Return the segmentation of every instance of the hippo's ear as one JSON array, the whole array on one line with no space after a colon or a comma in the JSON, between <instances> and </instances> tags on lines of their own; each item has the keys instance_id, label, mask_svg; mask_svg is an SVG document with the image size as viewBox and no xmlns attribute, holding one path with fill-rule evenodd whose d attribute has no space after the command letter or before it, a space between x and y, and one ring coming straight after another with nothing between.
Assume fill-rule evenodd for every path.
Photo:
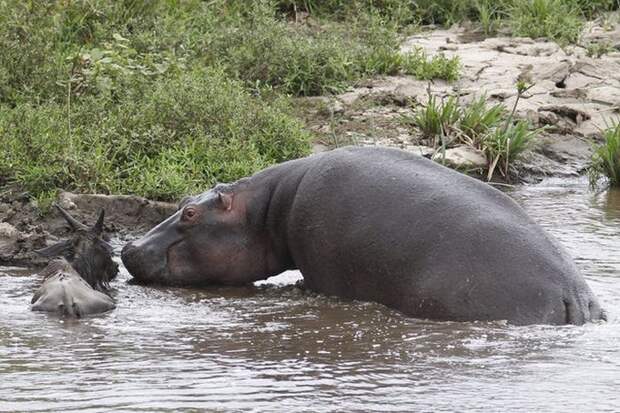
<instances>
[{"instance_id":1,"label":"hippo's ear","mask_svg":"<svg viewBox=\"0 0 620 413\"><path fill-rule=\"evenodd\" d=\"M220 208L224 210L229 211L232 209L233 198L233 194L231 193L219 192L220 191L217 192L218 198L218 204Z\"/></svg>"},{"instance_id":2,"label":"hippo's ear","mask_svg":"<svg viewBox=\"0 0 620 413\"><path fill-rule=\"evenodd\" d=\"M71 240L66 240L58 243L35 251L35 253L45 257L54 257L61 256L65 255L65 253L69 252L72 247Z\"/></svg>"},{"instance_id":3,"label":"hippo's ear","mask_svg":"<svg viewBox=\"0 0 620 413\"><path fill-rule=\"evenodd\" d=\"M98 219L96 223L91 230L95 235L99 236L103 233L104 225L105 210L101 209Z\"/></svg>"},{"instance_id":4,"label":"hippo's ear","mask_svg":"<svg viewBox=\"0 0 620 413\"><path fill-rule=\"evenodd\" d=\"M183 208L192 198L191 196L186 196L181 199L182 200L178 203L177 210L177 211Z\"/></svg>"}]
</instances>

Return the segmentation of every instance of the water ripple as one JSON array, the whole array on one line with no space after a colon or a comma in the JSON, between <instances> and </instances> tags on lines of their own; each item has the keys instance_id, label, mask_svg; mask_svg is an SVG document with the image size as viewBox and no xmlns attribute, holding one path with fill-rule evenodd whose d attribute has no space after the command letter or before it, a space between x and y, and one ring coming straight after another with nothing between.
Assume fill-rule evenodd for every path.
<instances>
[{"instance_id":1,"label":"water ripple","mask_svg":"<svg viewBox=\"0 0 620 413\"><path fill-rule=\"evenodd\" d=\"M609 314L609 323L561 327L541 326L513 327L498 323L442 323L409 319L378 304L342 301L306 292L293 286L301 276L293 271L248 288L189 289L149 288L125 283L129 277L125 270L113 284L119 308L106 315L73 321L29 311L29 301L41 278L28 271L0 267L0 412L33 411L58 412L115 410L161 412L188 410L231 411L496 411L617 411L620 405L620 352L616 351L620 338L620 196L616 193L591 194L583 181L571 182L550 180L541 185L520 188L510 194L570 251Z\"/></svg>"}]
</instances>

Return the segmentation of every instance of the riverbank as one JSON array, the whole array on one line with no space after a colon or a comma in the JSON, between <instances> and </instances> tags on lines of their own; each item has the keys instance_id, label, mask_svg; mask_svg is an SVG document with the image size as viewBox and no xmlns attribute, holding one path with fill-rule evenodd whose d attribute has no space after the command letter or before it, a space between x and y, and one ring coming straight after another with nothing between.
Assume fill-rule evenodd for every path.
<instances>
[{"instance_id":1,"label":"riverbank","mask_svg":"<svg viewBox=\"0 0 620 413\"><path fill-rule=\"evenodd\" d=\"M320 137L318 141L327 147L349 144L393 146L432 158L442 154L443 148L433 147L419 129L406 123L427 102L429 93L442 101L456 95L463 106L484 96L489 106L500 104L508 110L515 107L517 118L528 120L534 128L544 128L521 157L512 164L512 178L517 181L534 182L549 176L577 176L583 174L589 165L594 146L601 142L603 130L618 122L620 105L620 52L616 49L600 56L590 56L587 48L575 45L563 48L550 40L509 37L488 37L461 27L455 27L449 30L432 30L407 38L400 48L405 52L414 47L422 47L429 56L442 53L449 57L457 57L461 63L461 76L455 83L438 80L430 82L403 76L386 77L370 80L362 86L329 98L302 98L302 103L316 109L303 111L310 129ZM457 143L448 145L447 164L467 172L483 171L490 162L482 151ZM607 43L620 42L620 25L604 28L592 22L583 38ZM516 107L517 91L514 83L523 78L532 86L520 99Z\"/></svg>"},{"instance_id":2,"label":"riverbank","mask_svg":"<svg viewBox=\"0 0 620 413\"><path fill-rule=\"evenodd\" d=\"M573 177L586 172L594 145L601 142L602 130L618 121L620 106L620 19L604 1L591 10L576 1L575 9L540 32L528 32L516 25L521 16L537 17L536 12L515 9L518 2L498 2L493 25L484 24L481 9L473 12L467 2L453 2L455 17L448 18L447 5L440 2L418 2L421 8L400 13L392 3L366 8L353 1L308 11L296 2L266 2L247 8L236 2L209 6L192 1L177 10L161 3L141 10L122 11L108 3L59 5L47 11L33 5L29 11L18 1L9 8L0 35L1 46L8 51L0 72L28 73L33 62L42 61L41 70L30 77L8 77L0 93L0 136L6 144L0 147L0 264L35 265L43 262L32 251L67 234L64 225L49 209L54 200L84 221L91 221L99 208L106 208L112 233L143 232L174 211L174 202L186 194L203 191L218 181L231 181L278 162L348 144L390 146L408 150L484 180L496 160L483 144L462 136L458 124L441 124L452 136L429 136L412 119L427 108L430 96L442 104L453 97L461 108L482 98L488 106L501 105L508 117L483 133L506 130L513 122L524 122L534 138L490 177L500 183L536 182L548 176ZM550 30L565 17L574 23L579 32ZM449 29L427 23L451 24L461 22ZM516 86L519 82L526 86L520 95ZM519 35L547 36L543 38L515 37ZM500 17L510 10L510 20Z\"/></svg>"}]
</instances>

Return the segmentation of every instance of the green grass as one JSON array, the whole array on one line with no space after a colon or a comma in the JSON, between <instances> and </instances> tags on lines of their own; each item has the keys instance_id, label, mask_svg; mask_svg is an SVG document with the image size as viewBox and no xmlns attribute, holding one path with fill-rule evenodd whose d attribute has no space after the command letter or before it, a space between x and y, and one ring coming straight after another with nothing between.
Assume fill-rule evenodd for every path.
<instances>
[{"instance_id":1,"label":"green grass","mask_svg":"<svg viewBox=\"0 0 620 413\"><path fill-rule=\"evenodd\" d=\"M452 96L442 101L438 101L436 96L430 94L426 105L418 109L410 121L414 126L418 128L427 139L431 139L434 147L440 142L445 145L446 138L451 139L455 131L462 116L462 110L459 106L457 99Z\"/></svg>"},{"instance_id":2,"label":"green grass","mask_svg":"<svg viewBox=\"0 0 620 413\"><path fill-rule=\"evenodd\" d=\"M535 38L542 37L547 37L555 40L562 44L576 43L583 27L583 20L579 6L576 1L566 0L530 0L515 2L509 11L513 33L518 36L523 36Z\"/></svg>"},{"instance_id":3,"label":"green grass","mask_svg":"<svg viewBox=\"0 0 620 413\"><path fill-rule=\"evenodd\" d=\"M486 33L511 27L515 34L548 37L571 43L584 19L618 7L614 0L551 0L420 0L412 3L399 0L213 0L126 0L115 2L105 0L43 1L0 0L0 185L20 185L45 205L58 189L90 192L133 193L160 199L171 199L203 189L215 182L233 180L272 164L308 154L310 137L293 115L289 97L338 93L372 76L406 74L422 79L457 80L460 68L459 60L441 55L428 56L420 49L404 55L399 50L402 37L421 24L433 23L447 25L472 19ZM443 145L462 139L482 148L482 138L495 129L500 110L476 105L460 108L455 100L431 104L418 120L431 135L440 129Z\"/></svg>"},{"instance_id":4,"label":"green grass","mask_svg":"<svg viewBox=\"0 0 620 413\"><path fill-rule=\"evenodd\" d=\"M505 128L498 127L483 137L481 145L489 161L487 177L489 181L498 166L502 177L509 178L509 164L519 157L529 146L541 130L532 129L530 124L526 121L520 120L516 122L508 124Z\"/></svg>"},{"instance_id":5,"label":"green grass","mask_svg":"<svg viewBox=\"0 0 620 413\"><path fill-rule=\"evenodd\" d=\"M89 192L132 193L169 201L187 193L199 191L216 182L234 180L272 164L308 154L310 136L291 114L290 96L338 93L361 79L376 75L406 73L422 78L455 80L458 75L458 60L439 56L430 58L417 50L406 56L399 52L400 36L394 16L383 7L366 7L360 2L344 11L344 2L333 2L330 16L305 25L293 23L285 13L292 3L262 0L249 3L239 0L204 2L196 0L178 1L153 1L139 0L116 2L100 0L56 2L1 0L0 29L0 157L0 184L21 186L44 204L57 189Z\"/></svg>"},{"instance_id":6,"label":"green grass","mask_svg":"<svg viewBox=\"0 0 620 413\"><path fill-rule=\"evenodd\" d=\"M456 98L452 96L439 102L436 97L429 93L429 98L426 104L417 109L413 117L403 119L408 123L420 131L425 139L436 149L439 142L443 150L461 144L467 145L484 152L488 160L487 171L487 177L489 181L497 169L505 179L509 180L509 165L525 151L542 129L532 129L528 122L521 120L514 122L514 115L518 100L510 114L502 104L488 105L484 95L466 105L461 106ZM529 88L520 82L517 86L519 97Z\"/></svg>"},{"instance_id":7,"label":"green grass","mask_svg":"<svg viewBox=\"0 0 620 413\"><path fill-rule=\"evenodd\" d=\"M111 102L107 95L82 97L79 105L69 107L52 103L38 105L20 104L13 108L4 108L0 113L0 133L4 144L0 148L0 172L35 195L57 188L86 192L129 193L160 199L173 200L185 194L200 191L219 181L230 181L249 174L268 165L305 155L309 152L309 137L298 122L285 113L286 101L273 101L268 105L247 93L239 81L229 79L222 71L194 69L174 78L161 80L147 89L131 90Z\"/></svg>"},{"instance_id":8,"label":"green grass","mask_svg":"<svg viewBox=\"0 0 620 413\"><path fill-rule=\"evenodd\" d=\"M616 51L615 47L611 43L607 42L603 42L599 43L591 43L587 45L586 50L587 56L592 57L599 58L604 55Z\"/></svg>"},{"instance_id":9,"label":"green grass","mask_svg":"<svg viewBox=\"0 0 620 413\"><path fill-rule=\"evenodd\" d=\"M620 187L620 124L617 124L607 129L603 132L604 143L595 148L591 161L591 165L588 171L591 186L596 187L602 178L606 178L610 186L616 187Z\"/></svg>"},{"instance_id":10,"label":"green grass","mask_svg":"<svg viewBox=\"0 0 620 413\"><path fill-rule=\"evenodd\" d=\"M500 104L496 104L489 107L484 96L480 96L478 99L474 100L464 107L458 126L461 133L459 135L461 142L477 147L482 146L481 139L493 129L498 127L507 114L504 106Z\"/></svg>"}]
</instances>

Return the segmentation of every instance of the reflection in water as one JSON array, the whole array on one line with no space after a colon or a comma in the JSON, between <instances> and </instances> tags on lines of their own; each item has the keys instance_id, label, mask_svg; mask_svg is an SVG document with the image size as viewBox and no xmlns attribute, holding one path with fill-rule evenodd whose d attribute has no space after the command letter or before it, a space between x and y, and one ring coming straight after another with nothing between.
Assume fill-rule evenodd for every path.
<instances>
[{"instance_id":1,"label":"reflection in water","mask_svg":"<svg viewBox=\"0 0 620 413\"><path fill-rule=\"evenodd\" d=\"M620 189L613 189L605 192L605 203L602 207L606 214L606 218L611 219L620 219Z\"/></svg>"},{"instance_id":2,"label":"reflection in water","mask_svg":"<svg viewBox=\"0 0 620 413\"><path fill-rule=\"evenodd\" d=\"M133 411L175 411L183 409L281 411L385 410L402 411L599 411L620 409L620 352L616 349L620 340L620 202L618 193L591 194L583 182L550 181L542 185L520 188L512 194L537 221L557 237L573 255L609 314L609 323L561 327L540 326L514 327L498 323L441 323L410 319L377 304L340 301L301 290L293 286L300 276L293 271L249 288L188 289L152 288L128 284L126 271L114 284L118 307L114 312L73 322L28 310L29 300L41 279L27 271L2 268L0 276L0 411L55 411L123 409Z\"/></svg>"}]
</instances>

